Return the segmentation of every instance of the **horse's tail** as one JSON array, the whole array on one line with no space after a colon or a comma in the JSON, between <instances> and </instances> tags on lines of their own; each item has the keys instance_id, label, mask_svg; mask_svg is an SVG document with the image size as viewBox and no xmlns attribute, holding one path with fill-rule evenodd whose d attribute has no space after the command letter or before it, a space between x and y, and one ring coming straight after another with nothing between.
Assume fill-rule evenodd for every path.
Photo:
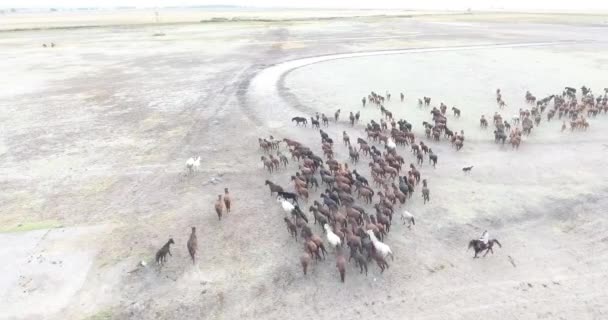
<instances>
[{"instance_id":1,"label":"horse's tail","mask_svg":"<svg viewBox=\"0 0 608 320\"><path fill-rule=\"evenodd\" d=\"M340 270L340 274L341 282L343 282L344 284L345 280L345 270L343 269Z\"/></svg>"},{"instance_id":2,"label":"horse's tail","mask_svg":"<svg viewBox=\"0 0 608 320\"><path fill-rule=\"evenodd\" d=\"M411 220L412 224L415 225L415 219L412 215Z\"/></svg>"}]
</instances>

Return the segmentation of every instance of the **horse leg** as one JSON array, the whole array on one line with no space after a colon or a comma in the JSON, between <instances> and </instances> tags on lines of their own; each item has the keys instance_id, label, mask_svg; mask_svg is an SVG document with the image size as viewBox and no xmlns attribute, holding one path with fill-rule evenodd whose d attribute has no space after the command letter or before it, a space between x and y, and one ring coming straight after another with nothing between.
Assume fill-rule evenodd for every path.
<instances>
[{"instance_id":1,"label":"horse leg","mask_svg":"<svg viewBox=\"0 0 608 320\"><path fill-rule=\"evenodd\" d=\"M486 250L486 251L483 257L484 257L490 252L492 252L493 255L493 250L491 246L489 246Z\"/></svg>"},{"instance_id":2,"label":"horse leg","mask_svg":"<svg viewBox=\"0 0 608 320\"><path fill-rule=\"evenodd\" d=\"M491 248L487 248L485 251L484 255L482 256L484 257L488 256L486 255L491 251L489 250L493 250Z\"/></svg>"},{"instance_id":3,"label":"horse leg","mask_svg":"<svg viewBox=\"0 0 608 320\"><path fill-rule=\"evenodd\" d=\"M324 246L325 245L321 245L320 248L321 251L323 255L323 259L325 259L327 252L327 251Z\"/></svg>"}]
</instances>

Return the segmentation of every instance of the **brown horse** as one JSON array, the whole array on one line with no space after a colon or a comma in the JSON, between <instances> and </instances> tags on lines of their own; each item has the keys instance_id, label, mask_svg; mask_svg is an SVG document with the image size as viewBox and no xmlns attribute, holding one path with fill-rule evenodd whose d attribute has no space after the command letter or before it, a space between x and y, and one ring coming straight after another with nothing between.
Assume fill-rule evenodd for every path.
<instances>
[{"instance_id":1,"label":"brown horse","mask_svg":"<svg viewBox=\"0 0 608 320\"><path fill-rule=\"evenodd\" d=\"M311 256L309 253L305 252L301 255L300 260L304 275L307 275L307 270L308 266L311 262L312 257Z\"/></svg>"},{"instance_id":2,"label":"brown horse","mask_svg":"<svg viewBox=\"0 0 608 320\"><path fill-rule=\"evenodd\" d=\"M228 188L225 188L224 191L225 191L224 196L224 202L227 213L230 213L231 207L231 197L230 197Z\"/></svg>"},{"instance_id":3,"label":"brown horse","mask_svg":"<svg viewBox=\"0 0 608 320\"><path fill-rule=\"evenodd\" d=\"M482 115L480 121L480 127L485 128L489 127L488 126L488 124L487 120L486 120L484 115Z\"/></svg>"},{"instance_id":4,"label":"brown horse","mask_svg":"<svg viewBox=\"0 0 608 320\"><path fill-rule=\"evenodd\" d=\"M221 220L224 207L222 199L222 195L218 195L218 199L215 204L215 210L218 216L218 220Z\"/></svg>"},{"instance_id":5,"label":"brown horse","mask_svg":"<svg viewBox=\"0 0 608 320\"><path fill-rule=\"evenodd\" d=\"M432 163L434 168L435 166L436 168L436 164L438 159L437 155L433 153L432 149L429 149L429 155L428 153L429 159L429 163Z\"/></svg>"},{"instance_id":6,"label":"brown horse","mask_svg":"<svg viewBox=\"0 0 608 320\"><path fill-rule=\"evenodd\" d=\"M268 159L264 156L261 156L261 161L263 162L264 166L264 167L268 169L268 171L272 173L272 172L274 169L274 165L272 161Z\"/></svg>"},{"instance_id":7,"label":"brown horse","mask_svg":"<svg viewBox=\"0 0 608 320\"><path fill-rule=\"evenodd\" d=\"M284 220L286 224L287 229L291 236L293 236L296 242L297 242L297 229L296 225L289 219L290 218L284 217Z\"/></svg>"},{"instance_id":8,"label":"brown horse","mask_svg":"<svg viewBox=\"0 0 608 320\"><path fill-rule=\"evenodd\" d=\"M305 250L307 250L310 255L315 257L317 261L318 260L321 260L321 257L318 246L312 240L308 240L305 244Z\"/></svg>"},{"instance_id":9,"label":"brown horse","mask_svg":"<svg viewBox=\"0 0 608 320\"><path fill-rule=\"evenodd\" d=\"M342 250L338 250L338 254L336 260L336 266L340 274L340 278L342 283L346 282L345 281L345 274L346 264L346 260L344 256L341 251Z\"/></svg>"},{"instance_id":10,"label":"brown horse","mask_svg":"<svg viewBox=\"0 0 608 320\"><path fill-rule=\"evenodd\" d=\"M430 191L427 185L427 184L426 180L423 180L423 184L422 193L424 204L426 204L426 202L430 201Z\"/></svg>"}]
</instances>

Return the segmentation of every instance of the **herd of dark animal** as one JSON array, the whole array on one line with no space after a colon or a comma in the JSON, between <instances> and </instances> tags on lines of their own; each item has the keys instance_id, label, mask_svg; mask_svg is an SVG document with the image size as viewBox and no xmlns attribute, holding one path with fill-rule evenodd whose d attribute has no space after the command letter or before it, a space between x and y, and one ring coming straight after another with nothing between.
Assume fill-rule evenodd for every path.
<instances>
[{"instance_id":1,"label":"herd of dark animal","mask_svg":"<svg viewBox=\"0 0 608 320\"><path fill-rule=\"evenodd\" d=\"M525 96L525 100L531 107L527 109L520 108L518 113L513 115L511 119L505 119L496 111L493 117L493 121L495 126L494 135L494 142L503 145L507 142L507 132L508 134L508 140L513 149L518 149L522 141L522 135L530 135L534 126L539 127L546 111L546 119L549 123L557 114L558 120L565 118L561 127L562 132L568 128L567 121L569 121L571 131L583 131L588 129L589 123L586 117L595 117L604 110L604 114L608 113L608 88L604 88L604 94L595 95L591 90L584 85L581 89L581 94L580 99L577 95L577 89L570 87L566 87L561 93L553 94L541 99L537 99L530 91L526 91ZM501 89L496 89L496 99L498 104L501 109L506 106L502 97ZM484 129L488 127L488 121L483 114L480 119L480 127ZM521 129L518 127L521 123Z\"/></svg>"},{"instance_id":2,"label":"herd of dark animal","mask_svg":"<svg viewBox=\"0 0 608 320\"><path fill-rule=\"evenodd\" d=\"M428 156L429 164L435 167L438 161L438 155L422 141L416 140L411 123L404 119L395 120L392 112L382 104L391 97L389 93L384 97L372 91L369 96L362 98L363 106L373 104L379 108L382 116L378 121L372 120L364 126L367 139L358 136L355 147L346 131L342 131L343 145L348 148L350 163L340 163L336 158L334 140L320 126L329 127L327 115L318 113L309 118L313 129L319 129L322 156L316 154L308 147L298 141L286 138L281 141L286 144L292 159L299 162L298 171L291 178L294 192L289 192L277 183L266 180L271 196L276 195L286 215L283 219L289 234L297 241L298 236L304 240L304 250L300 257L303 274L307 274L313 261L326 259L328 252L321 236L315 234L308 224L309 220L300 207L301 201L309 201L309 196L321 186L325 188L307 210L314 216L314 224L318 224L335 253L336 264L341 280L345 279L346 264L353 260L361 273L368 274L368 263L374 260L382 272L390 267L386 259L393 256L390 247L383 242L390 232L396 207L404 205L413 195L418 185L422 182L421 193L424 204L430 201L430 191L428 181L421 178L420 172L413 163L408 164L405 175L401 175L406 159L397 153L398 146L407 146L416 158L419 166L424 163L424 155ZM424 122L425 127L431 131L454 139L453 144L460 144L459 150L464 140L464 133L455 134L447 127L446 106L442 104L441 109L434 108L432 112L434 125ZM270 139L259 138L260 149L272 160L274 151L280 156L280 144L271 135ZM362 157L369 157L370 180L356 170L350 170L349 165L356 165ZM271 174L280 167L263 155L264 166ZM400 216L405 223L409 221L409 228L414 224L414 216L404 209ZM360 112L350 112L349 123L353 128L360 120ZM292 117L297 126L308 126L308 117ZM345 243L351 252L346 260L343 248ZM334 113L334 121L338 123L341 109ZM375 214L366 210L365 205L371 205ZM459 109L453 108L455 116L459 117L461 113ZM430 105L430 97L424 100ZM405 100L402 93L401 101ZM378 201L373 203L376 196Z\"/></svg>"},{"instance_id":3,"label":"herd of dark animal","mask_svg":"<svg viewBox=\"0 0 608 320\"><path fill-rule=\"evenodd\" d=\"M312 262L326 259L329 253L321 237L313 232L306 214L300 207L301 201L308 202L311 194L321 188L318 199L307 209L313 216L312 224L319 226L335 255L336 265L341 281L345 282L346 264L352 260L362 273L368 274L368 262L375 261L382 273L389 267L386 257L394 258L391 248L384 243L391 229L396 206L404 206L422 180L421 194L425 205L430 199L430 191L427 179L421 179L421 173L412 162L404 170L405 158L397 153L398 146L408 147L420 167L426 154L432 167L436 167L439 157L422 141L416 140L412 124L404 119L395 120L392 112L384 106L384 101L391 101L389 92L384 97L372 91L368 96L362 98L362 107L373 103L382 113L378 122L372 120L363 127L367 140L359 137L355 140L358 147L353 145L345 130L342 134L342 141L348 149L350 165L356 166L362 156L369 157L370 180L356 170L350 170L348 162L339 163L336 159L334 140L321 127L329 127L330 120L326 115L317 113L309 118L312 128L320 131L322 156L315 154L312 149L295 140L285 138L281 140L258 138L260 149L269 157L261 156L264 167L271 173L288 166L289 160L281 151L281 144L285 144L292 160L299 162L297 172L290 177L294 192L287 191L280 185L269 180L265 181L271 196L275 196L286 214L283 219L289 233L298 242L298 237L304 240L302 253L299 259L304 275L308 274ZM510 131L510 141L514 148L518 147L522 134L530 134L534 122L537 126L541 123L539 119L552 101L547 116L549 122L557 112L559 120L566 115L571 121L571 130L588 128L588 123L583 114L594 117L602 111L608 113L608 88L603 95L595 96L589 88L582 87L582 97L578 99L574 88L567 87L560 95L554 95L538 100L528 91L525 96L525 102L536 105L529 110L522 110L508 122L497 113L494 117L495 131L495 141L505 143L506 132ZM432 122L423 122L425 137L436 142L444 135L458 152L464 145L464 132L451 131L447 126L446 105L441 103L439 108L433 107L431 111ZM488 232L484 231L481 238L469 241L469 249L474 249L476 259L480 253L493 253L494 244L503 247L498 240L489 238ZM214 208L220 221L224 212L230 212L231 200L227 187L223 196L219 194ZM156 253L156 262L161 265L167 261L167 255L171 256L170 247L175 242L172 238ZM191 234L186 247L194 264L197 251L196 228L192 227ZM408 220L410 228L414 223L414 216L405 209L400 213L405 225ZM349 123L353 128L360 120L360 112L350 112ZM292 117L297 126L308 126L308 117ZM501 109L506 106L499 88L496 92L496 100ZM418 100L419 107L428 107L431 103L430 96ZM452 107L454 118L460 118L462 114L460 109ZM479 125L483 130L488 126L488 122L483 115ZM334 122L338 125L341 109L334 113ZM343 244L350 249L349 259L345 258ZM462 167L464 174L472 172L473 166ZM405 96L401 92L400 97L403 103ZM373 212L365 208L370 204Z\"/></svg>"},{"instance_id":4,"label":"herd of dark animal","mask_svg":"<svg viewBox=\"0 0 608 320\"><path fill-rule=\"evenodd\" d=\"M215 210L219 220L221 220L224 210L226 213L230 213L232 201L228 188L224 188L224 195L218 195L217 201L214 203ZM167 255L172 256L170 249L171 245L175 244L175 243L172 237L157 251L155 258L156 263L160 266L166 263L167 259ZM196 259L196 254L198 250L198 242L196 234L196 227L191 227L191 233L186 243L187 250L191 258L193 265Z\"/></svg>"}]
</instances>

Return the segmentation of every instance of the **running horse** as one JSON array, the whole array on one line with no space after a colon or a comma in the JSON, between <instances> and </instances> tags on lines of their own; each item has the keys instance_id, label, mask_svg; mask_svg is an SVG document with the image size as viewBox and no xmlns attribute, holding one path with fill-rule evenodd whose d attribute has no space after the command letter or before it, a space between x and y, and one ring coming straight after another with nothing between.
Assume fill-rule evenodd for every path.
<instances>
[{"instance_id":1,"label":"running horse","mask_svg":"<svg viewBox=\"0 0 608 320\"><path fill-rule=\"evenodd\" d=\"M485 250L485 254L482 256L485 257L490 251L493 255L493 245L496 244L500 247L503 247L498 240L494 239L489 239L489 234L486 230L479 239L474 239L469 242L468 249L474 248L475 253L474 258L478 258L478 254Z\"/></svg>"}]
</instances>

